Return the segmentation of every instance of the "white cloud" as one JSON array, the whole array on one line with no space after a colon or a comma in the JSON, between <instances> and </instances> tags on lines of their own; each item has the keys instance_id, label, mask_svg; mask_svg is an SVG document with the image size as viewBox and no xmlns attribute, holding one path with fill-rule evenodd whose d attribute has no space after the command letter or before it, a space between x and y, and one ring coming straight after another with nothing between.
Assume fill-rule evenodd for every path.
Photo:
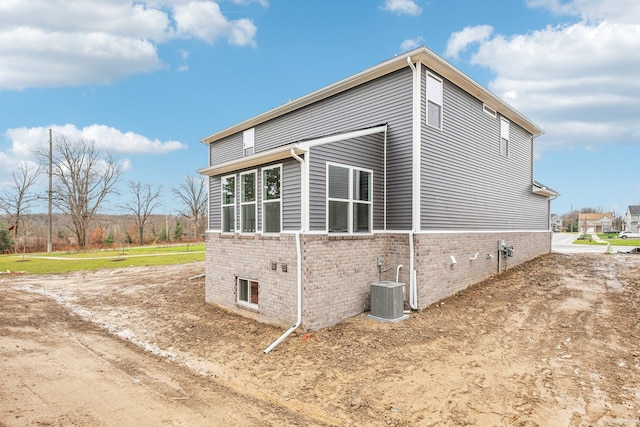
<instances>
[{"instance_id":1,"label":"white cloud","mask_svg":"<svg viewBox=\"0 0 640 427\"><path fill-rule=\"evenodd\" d=\"M242 46L255 44L254 38L257 30L254 24L249 19L242 19L234 21L229 21L222 13L218 4L210 1L191 1L185 4L177 4L174 8L174 17L177 27L178 35L188 37L193 36L201 39L209 43L215 42L218 38L226 37L231 44Z\"/></svg>"},{"instance_id":2,"label":"white cloud","mask_svg":"<svg viewBox=\"0 0 640 427\"><path fill-rule=\"evenodd\" d=\"M103 125L96 124L79 129L74 124L51 126L53 138L59 135L63 135L73 141L82 139L95 141L101 149L108 151L118 158L124 172L132 168L131 160L122 156L130 154L162 155L178 150L187 149L186 144L176 141L161 141L157 139L151 139L133 132L123 132L117 129ZM42 127L9 129L5 135L9 143L9 148L0 152L0 187L2 182L7 182L18 163L24 161L36 161L35 151L46 145L49 139L49 128Z\"/></svg>"},{"instance_id":3,"label":"white cloud","mask_svg":"<svg viewBox=\"0 0 640 427\"><path fill-rule=\"evenodd\" d=\"M493 27L489 25L481 25L477 26L464 28L462 31L454 33L449 38L445 55L450 57L457 58L460 52L464 51L470 45L474 43L481 43L486 41L493 31Z\"/></svg>"},{"instance_id":4,"label":"white cloud","mask_svg":"<svg viewBox=\"0 0 640 427\"><path fill-rule=\"evenodd\" d=\"M210 44L222 39L235 46L254 46L257 29L251 20L245 18L230 20L224 16L216 2L208 0L93 0L89 2L69 2L65 0L2 0L0 6L0 90L21 90L28 87L50 87L70 85L102 84L134 74L149 72L164 67L157 50L159 44L178 38L195 38ZM180 64L181 72L188 67L184 64ZM268 6L267 1L259 1L264 7Z\"/></svg>"},{"instance_id":5,"label":"white cloud","mask_svg":"<svg viewBox=\"0 0 640 427\"><path fill-rule=\"evenodd\" d=\"M606 144L640 144L640 76L637 71L640 67L640 7L630 7L623 18L619 11L632 4L625 0L609 1L604 8L599 1L577 0L567 3L551 0L532 0L528 4L538 7L546 7L557 13L563 13L581 17L580 21L558 26L552 26L525 34L509 36L501 35L476 39L462 37L466 29L452 36L446 53L454 57L476 41L478 48L471 53L471 63L489 68L497 75L488 88L543 127L547 134L537 142L538 152L557 147L597 147Z\"/></svg>"},{"instance_id":6,"label":"white cloud","mask_svg":"<svg viewBox=\"0 0 640 427\"><path fill-rule=\"evenodd\" d=\"M399 14L407 14L415 16L422 14L422 9L412 0L385 0L384 4L381 7L382 9Z\"/></svg>"},{"instance_id":7,"label":"white cloud","mask_svg":"<svg viewBox=\"0 0 640 427\"><path fill-rule=\"evenodd\" d=\"M422 37L418 37L414 39L409 39L405 40L401 43L400 48L401 52L406 52L416 48L423 45L424 40Z\"/></svg>"}]
</instances>

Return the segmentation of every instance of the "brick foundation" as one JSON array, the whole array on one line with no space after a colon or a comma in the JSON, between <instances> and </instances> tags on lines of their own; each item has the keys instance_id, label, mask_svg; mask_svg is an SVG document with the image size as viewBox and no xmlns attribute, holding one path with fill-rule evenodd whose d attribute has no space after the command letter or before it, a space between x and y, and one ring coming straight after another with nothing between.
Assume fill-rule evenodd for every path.
<instances>
[{"instance_id":1,"label":"brick foundation","mask_svg":"<svg viewBox=\"0 0 640 427\"><path fill-rule=\"evenodd\" d=\"M395 280L399 270L399 281L409 284L409 235L400 233L387 233L368 236L334 236L310 234L301 235L303 300L303 328L313 330L329 326L370 309L370 285L380 279L376 260L381 255L383 262L382 280ZM211 233L207 235L206 266L206 301L260 321L288 327L295 323L297 312L297 260L295 235L265 236L224 235ZM475 233L415 233L415 265L418 287L418 308L423 309L434 302L453 294L496 273L498 268L497 242L501 239L514 248L514 257L504 259L502 271L551 251L551 232L479 232ZM257 307L247 307L237 303L236 277L259 281L259 301ZM450 255L456 257L456 264L450 265ZM271 269L275 261L277 270Z\"/></svg>"}]
</instances>

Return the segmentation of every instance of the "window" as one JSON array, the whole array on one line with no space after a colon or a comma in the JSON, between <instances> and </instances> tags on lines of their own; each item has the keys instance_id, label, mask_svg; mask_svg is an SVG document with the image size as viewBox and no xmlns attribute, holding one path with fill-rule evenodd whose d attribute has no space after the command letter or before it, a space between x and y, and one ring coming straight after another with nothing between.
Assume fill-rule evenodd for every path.
<instances>
[{"instance_id":1,"label":"window","mask_svg":"<svg viewBox=\"0 0 640 427\"><path fill-rule=\"evenodd\" d=\"M372 228L372 172L344 166L329 164L327 170L328 193L327 206L327 228L330 233L370 233Z\"/></svg>"},{"instance_id":2,"label":"window","mask_svg":"<svg viewBox=\"0 0 640 427\"><path fill-rule=\"evenodd\" d=\"M248 156L254 154L255 134L255 128L251 128L243 132L243 152L244 156Z\"/></svg>"},{"instance_id":3,"label":"window","mask_svg":"<svg viewBox=\"0 0 640 427\"><path fill-rule=\"evenodd\" d=\"M256 171L251 171L240 175L241 196L240 199L240 230L244 233L251 233L256 231Z\"/></svg>"},{"instance_id":4,"label":"window","mask_svg":"<svg viewBox=\"0 0 640 427\"><path fill-rule=\"evenodd\" d=\"M509 134L509 121L501 117L500 136L500 154L503 156L508 156Z\"/></svg>"},{"instance_id":5,"label":"window","mask_svg":"<svg viewBox=\"0 0 640 427\"><path fill-rule=\"evenodd\" d=\"M442 129L443 92L443 84L442 80L430 74L427 74L427 124L438 129Z\"/></svg>"},{"instance_id":6,"label":"window","mask_svg":"<svg viewBox=\"0 0 640 427\"><path fill-rule=\"evenodd\" d=\"M262 174L263 199L262 200L262 228L264 233L279 233L281 229L281 165L263 169Z\"/></svg>"},{"instance_id":7,"label":"window","mask_svg":"<svg viewBox=\"0 0 640 427\"><path fill-rule=\"evenodd\" d=\"M235 176L231 175L229 176L222 177L221 183L222 209L222 232L235 232L235 196L236 192L235 183Z\"/></svg>"},{"instance_id":8,"label":"window","mask_svg":"<svg viewBox=\"0 0 640 427\"><path fill-rule=\"evenodd\" d=\"M497 113L494 109L483 103L483 111L490 116L495 118L497 117Z\"/></svg>"},{"instance_id":9,"label":"window","mask_svg":"<svg viewBox=\"0 0 640 427\"><path fill-rule=\"evenodd\" d=\"M237 278L237 300L239 304L245 304L253 306L257 306L258 302L259 286L257 281L245 279Z\"/></svg>"}]
</instances>

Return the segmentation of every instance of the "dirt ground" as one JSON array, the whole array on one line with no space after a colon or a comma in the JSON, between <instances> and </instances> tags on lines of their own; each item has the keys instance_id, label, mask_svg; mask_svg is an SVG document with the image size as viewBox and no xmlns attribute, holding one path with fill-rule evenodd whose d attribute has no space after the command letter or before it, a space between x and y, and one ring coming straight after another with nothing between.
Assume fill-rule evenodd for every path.
<instances>
[{"instance_id":1,"label":"dirt ground","mask_svg":"<svg viewBox=\"0 0 640 427\"><path fill-rule=\"evenodd\" d=\"M37 276L3 275L0 279L0 426L42 425L166 425L177 426L220 425L303 425L444 426L462 425L511 426L640 426L640 256L588 254L574 255L550 254L515 268L434 305L400 323L381 323L362 315L308 336L298 330L266 356L262 351L285 331L276 327L260 324L204 304L203 278L187 280L203 271L202 263L179 266L128 268L64 275Z\"/></svg>"}]
</instances>

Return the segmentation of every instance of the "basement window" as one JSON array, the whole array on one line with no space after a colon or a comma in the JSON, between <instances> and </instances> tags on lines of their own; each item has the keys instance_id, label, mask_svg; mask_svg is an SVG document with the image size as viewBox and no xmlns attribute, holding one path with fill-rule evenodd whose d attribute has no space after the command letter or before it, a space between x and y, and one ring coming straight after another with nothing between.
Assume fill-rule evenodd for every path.
<instances>
[{"instance_id":1,"label":"basement window","mask_svg":"<svg viewBox=\"0 0 640 427\"><path fill-rule=\"evenodd\" d=\"M254 308L258 307L259 286L257 281L247 279L237 278L237 302L242 305L247 305Z\"/></svg>"}]
</instances>

